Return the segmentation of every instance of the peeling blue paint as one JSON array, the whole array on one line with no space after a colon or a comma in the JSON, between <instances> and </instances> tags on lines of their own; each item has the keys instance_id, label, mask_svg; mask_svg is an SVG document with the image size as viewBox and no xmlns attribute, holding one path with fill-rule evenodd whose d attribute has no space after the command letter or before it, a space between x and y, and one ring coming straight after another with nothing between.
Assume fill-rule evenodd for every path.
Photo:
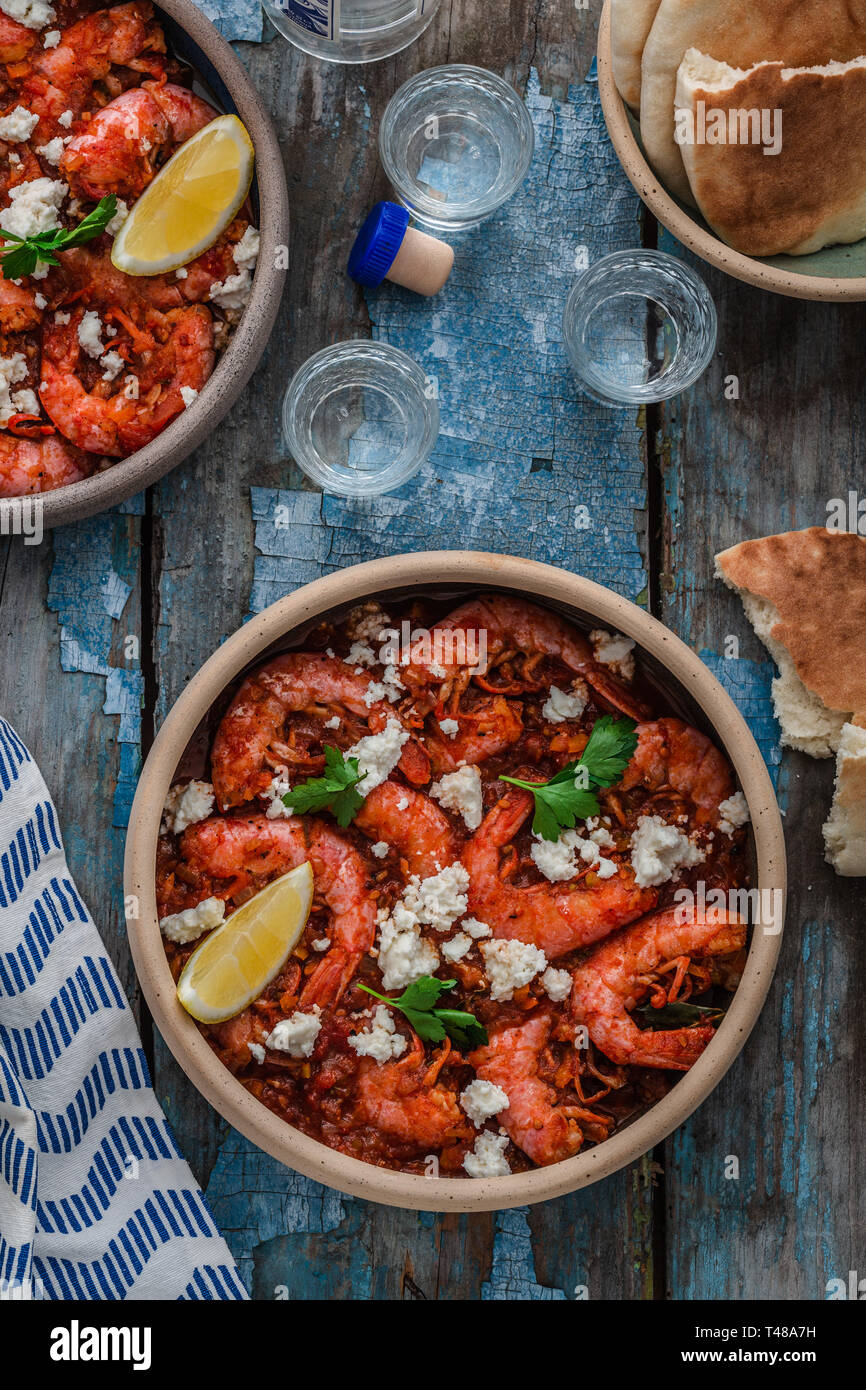
<instances>
[{"instance_id":1,"label":"peeling blue paint","mask_svg":"<svg viewBox=\"0 0 866 1390\"><path fill-rule=\"evenodd\" d=\"M775 670L772 661L758 662L743 658L726 658L704 648L699 655L734 701L747 722L763 756L778 793L781 759L781 731L774 712L771 691Z\"/></svg>"},{"instance_id":2,"label":"peeling blue paint","mask_svg":"<svg viewBox=\"0 0 866 1390\"><path fill-rule=\"evenodd\" d=\"M489 1279L482 1286L481 1301L566 1301L566 1295L562 1290L547 1288L537 1282L531 1235L528 1219L528 1208L523 1207L497 1213L492 1266Z\"/></svg>"}]
</instances>

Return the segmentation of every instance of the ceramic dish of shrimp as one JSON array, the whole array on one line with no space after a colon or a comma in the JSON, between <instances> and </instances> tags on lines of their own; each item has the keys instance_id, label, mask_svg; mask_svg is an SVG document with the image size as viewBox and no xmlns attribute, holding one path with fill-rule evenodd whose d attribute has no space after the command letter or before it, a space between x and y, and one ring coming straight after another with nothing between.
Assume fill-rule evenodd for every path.
<instances>
[{"instance_id":1,"label":"ceramic dish of shrimp","mask_svg":"<svg viewBox=\"0 0 866 1390\"><path fill-rule=\"evenodd\" d=\"M711 1048L744 973L750 934L768 926L749 921L753 869L749 806L724 750L686 717L682 699L666 697L628 636L587 626L515 593L474 591L459 597L374 598L325 616L289 645L252 664L217 703L199 732L197 776L178 776L167 796L156 853L155 908L178 1003L191 1015L215 1058L247 1093L288 1127L352 1160L438 1183L515 1179L600 1150L658 1105Z\"/></svg>"},{"instance_id":2,"label":"ceramic dish of shrimp","mask_svg":"<svg viewBox=\"0 0 866 1390\"><path fill-rule=\"evenodd\" d=\"M250 295L260 244L256 213L249 195L256 156L247 128L235 113L222 113L194 87L195 73L169 48L164 17L146 0L101 7L88 0L8 0L0 12L0 454L0 496L7 498L68 488L118 467L119 463L154 446L160 434L197 402L238 325ZM126 472L139 487L138 470Z\"/></svg>"}]
</instances>

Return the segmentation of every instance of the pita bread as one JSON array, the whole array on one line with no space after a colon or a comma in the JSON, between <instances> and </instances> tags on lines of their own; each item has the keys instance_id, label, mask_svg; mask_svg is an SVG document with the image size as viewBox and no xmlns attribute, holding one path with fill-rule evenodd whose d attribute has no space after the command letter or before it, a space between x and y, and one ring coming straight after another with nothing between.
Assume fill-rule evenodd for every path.
<instances>
[{"instance_id":1,"label":"pita bread","mask_svg":"<svg viewBox=\"0 0 866 1390\"><path fill-rule=\"evenodd\" d=\"M845 724L866 712L866 661L862 658L866 625L866 541L853 534L815 528L746 541L716 556L716 574L739 593L750 621L780 670L773 684L773 698L784 744L817 757L828 757L840 748Z\"/></svg>"},{"instance_id":2,"label":"pita bread","mask_svg":"<svg viewBox=\"0 0 866 1390\"><path fill-rule=\"evenodd\" d=\"M749 256L806 255L832 244L855 242L866 236L866 56L849 63L787 69L780 63L763 63L745 72L689 49L679 69L677 85L677 120L685 116L691 137L680 148L694 197L705 219L728 244ZM734 143L707 143L699 123L707 122L707 113L722 113L720 134L726 140L732 129ZM776 154L766 153L761 142L777 139Z\"/></svg>"},{"instance_id":3,"label":"pita bread","mask_svg":"<svg viewBox=\"0 0 866 1390\"><path fill-rule=\"evenodd\" d=\"M644 46L661 0L612 0L611 21L612 64L615 83L623 99L637 113L640 107L641 75L641 63Z\"/></svg>"},{"instance_id":4,"label":"pita bread","mask_svg":"<svg viewBox=\"0 0 866 1390\"><path fill-rule=\"evenodd\" d=\"M672 193L691 203L693 198L680 151L674 139L674 115L677 74L686 52L692 47L734 67L747 68L759 63L780 62L792 67L850 61L866 54L866 0L662 0L643 51L641 93L641 134L649 160Z\"/></svg>"},{"instance_id":5,"label":"pita bread","mask_svg":"<svg viewBox=\"0 0 866 1390\"><path fill-rule=\"evenodd\" d=\"M866 729L845 724L837 757L835 794L830 816L822 828L827 860L841 876L866 876Z\"/></svg>"}]
</instances>

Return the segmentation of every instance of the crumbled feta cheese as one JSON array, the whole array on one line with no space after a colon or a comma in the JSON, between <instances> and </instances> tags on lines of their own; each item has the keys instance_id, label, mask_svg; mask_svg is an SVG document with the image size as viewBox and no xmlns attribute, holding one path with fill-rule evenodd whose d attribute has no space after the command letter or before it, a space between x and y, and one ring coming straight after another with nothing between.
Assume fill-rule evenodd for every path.
<instances>
[{"instance_id":1,"label":"crumbled feta cheese","mask_svg":"<svg viewBox=\"0 0 866 1390\"><path fill-rule=\"evenodd\" d=\"M468 1084L459 1097L460 1104L477 1129L481 1129L486 1120L498 1114L509 1107L509 1097L502 1088L487 1080L477 1079Z\"/></svg>"},{"instance_id":2,"label":"crumbled feta cheese","mask_svg":"<svg viewBox=\"0 0 866 1390\"><path fill-rule=\"evenodd\" d=\"M312 949L320 953L328 950L330 946L330 940L327 936L323 938L315 939L311 942Z\"/></svg>"},{"instance_id":3,"label":"crumbled feta cheese","mask_svg":"<svg viewBox=\"0 0 866 1390\"><path fill-rule=\"evenodd\" d=\"M409 805L409 801L408 797L404 796L400 798L397 804L397 810L402 811L407 809Z\"/></svg>"},{"instance_id":4,"label":"crumbled feta cheese","mask_svg":"<svg viewBox=\"0 0 866 1390\"><path fill-rule=\"evenodd\" d=\"M389 851L389 845L385 841L380 841L371 845L371 851L374 856L380 859L384 859L387 855Z\"/></svg>"},{"instance_id":5,"label":"crumbled feta cheese","mask_svg":"<svg viewBox=\"0 0 866 1390\"><path fill-rule=\"evenodd\" d=\"M516 940L494 940L482 942L479 948L484 958L486 971L491 987L491 998L495 1001L512 999L515 990L521 988L547 967L547 959L544 952L532 945Z\"/></svg>"},{"instance_id":6,"label":"crumbled feta cheese","mask_svg":"<svg viewBox=\"0 0 866 1390\"><path fill-rule=\"evenodd\" d=\"M123 390L124 397L131 400L135 400L139 399L140 389L138 377L133 374L127 374Z\"/></svg>"},{"instance_id":7,"label":"crumbled feta cheese","mask_svg":"<svg viewBox=\"0 0 866 1390\"><path fill-rule=\"evenodd\" d=\"M596 661L609 666L613 672L627 681L634 680L635 666L633 651L635 644L633 640L620 635L614 635L605 630L597 629L590 633L589 639L592 646Z\"/></svg>"},{"instance_id":8,"label":"crumbled feta cheese","mask_svg":"<svg viewBox=\"0 0 866 1390\"><path fill-rule=\"evenodd\" d=\"M462 924L462 930L466 932L475 940L492 936L492 929L488 924L484 923L473 917L467 917Z\"/></svg>"},{"instance_id":9,"label":"crumbled feta cheese","mask_svg":"<svg viewBox=\"0 0 866 1390\"><path fill-rule=\"evenodd\" d=\"M341 725L341 717L335 714L333 717L324 722L324 728L331 730L339 729Z\"/></svg>"},{"instance_id":10,"label":"crumbled feta cheese","mask_svg":"<svg viewBox=\"0 0 866 1390\"><path fill-rule=\"evenodd\" d=\"M26 379L28 370L25 355L19 352L14 352L8 357L0 357L0 425L5 424L8 420L17 410L10 388Z\"/></svg>"},{"instance_id":11,"label":"crumbled feta cheese","mask_svg":"<svg viewBox=\"0 0 866 1390\"><path fill-rule=\"evenodd\" d=\"M443 734L452 739L456 737L459 731L459 722L451 717L438 721L439 727Z\"/></svg>"},{"instance_id":12,"label":"crumbled feta cheese","mask_svg":"<svg viewBox=\"0 0 866 1390\"><path fill-rule=\"evenodd\" d=\"M429 925L441 933L449 930L453 923L466 912L468 902L469 874L459 861L422 880L417 876L412 877L403 895L404 904L420 923Z\"/></svg>"},{"instance_id":13,"label":"crumbled feta cheese","mask_svg":"<svg viewBox=\"0 0 866 1390\"><path fill-rule=\"evenodd\" d=\"M34 302L37 308L41 311L45 310L48 301L44 295L39 292L35 292L34 297Z\"/></svg>"},{"instance_id":14,"label":"crumbled feta cheese","mask_svg":"<svg viewBox=\"0 0 866 1390\"><path fill-rule=\"evenodd\" d=\"M583 682L575 681L572 693L565 692L555 686L551 687L548 698L542 709L542 716L550 722L556 724L580 718L588 701L588 692Z\"/></svg>"},{"instance_id":15,"label":"crumbled feta cheese","mask_svg":"<svg viewBox=\"0 0 866 1390\"><path fill-rule=\"evenodd\" d=\"M407 1047L407 1039L397 1032L392 1010L381 1004L373 1014L372 1027L348 1037L348 1045L360 1056L370 1056L380 1064L401 1056Z\"/></svg>"},{"instance_id":16,"label":"crumbled feta cheese","mask_svg":"<svg viewBox=\"0 0 866 1390\"><path fill-rule=\"evenodd\" d=\"M46 31L43 38L43 49L50 49L56 48L59 44L61 39L61 31L57 29Z\"/></svg>"},{"instance_id":17,"label":"crumbled feta cheese","mask_svg":"<svg viewBox=\"0 0 866 1390\"><path fill-rule=\"evenodd\" d=\"M727 835L733 835L736 830L750 821L750 814L745 796L742 792L738 791L719 805L719 812L720 816L719 829Z\"/></svg>"},{"instance_id":18,"label":"crumbled feta cheese","mask_svg":"<svg viewBox=\"0 0 866 1390\"><path fill-rule=\"evenodd\" d=\"M572 984L572 978L569 971L549 966L541 976L541 983L552 1002L563 1002L571 992Z\"/></svg>"},{"instance_id":19,"label":"crumbled feta cheese","mask_svg":"<svg viewBox=\"0 0 866 1390\"><path fill-rule=\"evenodd\" d=\"M67 129L71 127L73 119L73 113L71 109L68 109L61 113L58 118L58 124Z\"/></svg>"},{"instance_id":20,"label":"crumbled feta cheese","mask_svg":"<svg viewBox=\"0 0 866 1390\"><path fill-rule=\"evenodd\" d=\"M364 694L364 701L368 708L371 708L373 704L385 700L387 692L384 683L381 682L371 681L368 687Z\"/></svg>"},{"instance_id":21,"label":"crumbled feta cheese","mask_svg":"<svg viewBox=\"0 0 866 1390\"><path fill-rule=\"evenodd\" d=\"M363 796L385 781L400 759L403 746L409 738L409 732L403 728L396 718L389 718L385 730L375 734L365 736L345 753L344 758L357 758L359 773L366 774L356 789Z\"/></svg>"},{"instance_id":22,"label":"crumbled feta cheese","mask_svg":"<svg viewBox=\"0 0 866 1390\"><path fill-rule=\"evenodd\" d=\"M45 158L46 161L56 166L59 164L64 151L64 140L60 137L56 137L41 146L38 146L36 152Z\"/></svg>"},{"instance_id":23,"label":"crumbled feta cheese","mask_svg":"<svg viewBox=\"0 0 866 1390\"><path fill-rule=\"evenodd\" d=\"M378 659L374 651L367 643L360 641L354 641L345 659L345 663L355 667L359 666L371 668L379 664Z\"/></svg>"},{"instance_id":24,"label":"crumbled feta cheese","mask_svg":"<svg viewBox=\"0 0 866 1390\"><path fill-rule=\"evenodd\" d=\"M292 788L287 778L287 774L284 769L280 774L275 775L263 795L269 802L265 814L268 819L275 819L290 818L294 813L287 808L282 799Z\"/></svg>"},{"instance_id":25,"label":"crumbled feta cheese","mask_svg":"<svg viewBox=\"0 0 866 1390\"><path fill-rule=\"evenodd\" d=\"M351 610L346 620L346 628L351 639L356 642L369 643L383 640L386 630L392 621L376 601L369 601Z\"/></svg>"},{"instance_id":26,"label":"crumbled feta cheese","mask_svg":"<svg viewBox=\"0 0 866 1390\"><path fill-rule=\"evenodd\" d=\"M465 1170L472 1178L486 1178L508 1176L512 1170L504 1154L508 1144L508 1135L496 1135L491 1131L483 1131L477 1135L474 1150L466 1154L462 1164Z\"/></svg>"},{"instance_id":27,"label":"crumbled feta cheese","mask_svg":"<svg viewBox=\"0 0 866 1390\"><path fill-rule=\"evenodd\" d=\"M261 1044L253 1043L248 1043L248 1049L254 1061L260 1065L264 1063L266 1054L265 1049Z\"/></svg>"},{"instance_id":28,"label":"crumbled feta cheese","mask_svg":"<svg viewBox=\"0 0 866 1390\"><path fill-rule=\"evenodd\" d=\"M159 922L160 929L166 938L179 944L188 944L221 924L225 917L225 902L217 897L210 897L194 907L166 917Z\"/></svg>"},{"instance_id":29,"label":"crumbled feta cheese","mask_svg":"<svg viewBox=\"0 0 866 1390\"><path fill-rule=\"evenodd\" d=\"M675 826L667 824L658 816L649 817L645 816L640 818L631 838L631 860L637 884L641 887L658 886L670 880L684 868L696 865L704 861L705 853L696 846Z\"/></svg>"},{"instance_id":30,"label":"crumbled feta cheese","mask_svg":"<svg viewBox=\"0 0 866 1390\"><path fill-rule=\"evenodd\" d=\"M127 203L122 199L118 198L114 217L106 224L105 230L107 234L114 236L117 234L129 215L129 209Z\"/></svg>"},{"instance_id":31,"label":"crumbled feta cheese","mask_svg":"<svg viewBox=\"0 0 866 1390\"><path fill-rule=\"evenodd\" d=\"M383 985L386 990L404 988L424 975L432 974L439 966L439 954L435 946L421 937L419 925L416 916L399 901L390 914L381 911L378 918L380 927L378 964L383 976Z\"/></svg>"},{"instance_id":32,"label":"crumbled feta cheese","mask_svg":"<svg viewBox=\"0 0 866 1390\"><path fill-rule=\"evenodd\" d=\"M197 398L199 394L198 390L189 386L184 385L180 387L180 392L183 402L185 408L188 408Z\"/></svg>"},{"instance_id":33,"label":"crumbled feta cheese","mask_svg":"<svg viewBox=\"0 0 866 1390\"><path fill-rule=\"evenodd\" d=\"M10 206L0 212L0 224L4 230L23 238L32 237L40 233L54 230L59 227L59 210L68 188L65 183L44 177L21 183L9 190ZM49 267L44 265L43 269L46 275Z\"/></svg>"},{"instance_id":34,"label":"crumbled feta cheese","mask_svg":"<svg viewBox=\"0 0 866 1390\"><path fill-rule=\"evenodd\" d=\"M45 28L55 17L55 11L46 0L3 0L0 4L0 10L18 23L27 28L35 30Z\"/></svg>"},{"instance_id":35,"label":"crumbled feta cheese","mask_svg":"<svg viewBox=\"0 0 866 1390\"><path fill-rule=\"evenodd\" d=\"M17 166L21 164L21 158L15 151L9 151L8 156L9 163L14 166Z\"/></svg>"},{"instance_id":36,"label":"crumbled feta cheese","mask_svg":"<svg viewBox=\"0 0 866 1390\"><path fill-rule=\"evenodd\" d=\"M434 661L429 663L428 669L431 675L436 679L444 680L447 676L447 672L445 668L441 663Z\"/></svg>"},{"instance_id":37,"label":"crumbled feta cheese","mask_svg":"<svg viewBox=\"0 0 866 1390\"><path fill-rule=\"evenodd\" d=\"M483 802L480 772L477 766L469 764L461 766L457 771L445 775L430 787L430 795L437 799L443 807L461 814L468 829L474 831L480 826L483 816Z\"/></svg>"},{"instance_id":38,"label":"crumbled feta cheese","mask_svg":"<svg viewBox=\"0 0 866 1390\"><path fill-rule=\"evenodd\" d=\"M10 113L0 118L0 140L12 143L24 142L29 139L39 120L39 115L30 111L21 105L17 105Z\"/></svg>"},{"instance_id":39,"label":"crumbled feta cheese","mask_svg":"<svg viewBox=\"0 0 866 1390\"><path fill-rule=\"evenodd\" d=\"M98 313L92 310L86 310L78 326L78 341L88 356L94 359L100 358L105 352L104 345L101 340L103 325Z\"/></svg>"},{"instance_id":40,"label":"crumbled feta cheese","mask_svg":"<svg viewBox=\"0 0 866 1390\"><path fill-rule=\"evenodd\" d=\"M314 1005L311 1013L294 1012L289 1018L279 1020L265 1041L267 1047L288 1053L292 1057L297 1059L310 1057L321 1028L320 1010L318 1005Z\"/></svg>"},{"instance_id":41,"label":"crumbled feta cheese","mask_svg":"<svg viewBox=\"0 0 866 1390\"><path fill-rule=\"evenodd\" d=\"M176 279L182 280L188 278L188 271L186 267L180 267L176 269L175 274Z\"/></svg>"},{"instance_id":42,"label":"crumbled feta cheese","mask_svg":"<svg viewBox=\"0 0 866 1390\"><path fill-rule=\"evenodd\" d=\"M57 311L54 316L54 323L59 326L64 326L69 324L71 320L71 315L69 312Z\"/></svg>"},{"instance_id":43,"label":"crumbled feta cheese","mask_svg":"<svg viewBox=\"0 0 866 1390\"><path fill-rule=\"evenodd\" d=\"M114 380L124 368L126 364L124 360L117 351L111 350L103 355L100 361L100 365L104 368L102 379L109 382Z\"/></svg>"},{"instance_id":44,"label":"crumbled feta cheese","mask_svg":"<svg viewBox=\"0 0 866 1390\"><path fill-rule=\"evenodd\" d=\"M260 235L257 229L250 225L245 230L243 236L239 242L235 244L232 254L235 262L240 269L248 269L256 264L260 249Z\"/></svg>"},{"instance_id":45,"label":"crumbled feta cheese","mask_svg":"<svg viewBox=\"0 0 866 1390\"><path fill-rule=\"evenodd\" d=\"M34 415L39 413L39 401L34 391L28 388L24 388L12 394L12 402L17 413Z\"/></svg>"},{"instance_id":46,"label":"crumbled feta cheese","mask_svg":"<svg viewBox=\"0 0 866 1390\"><path fill-rule=\"evenodd\" d=\"M473 942L472 938L463 932L459 932L448 941L444 942L441 948L441 954L447 960L453 963L462 960L472 948Z\"/></svg>"},{"instance_id":47,"label":"crumbled feta cheese","mask_svg":"<svg viewBox=\"0 0 866 1390\"><path fill-rule=\"evenodd\" d=\"M565 882L574 877L579 869L578 856L583 863L591 864L595 872L603 879L612 878L617 872L617 865L612 861L603 859L600 850L600 841L596 840L597 831L592 833L588 839L583 838L575 829L564 832L556 842L536 838L530 849L530 854L542 874L551 882ZM608 835L608 842L613 843Z\"/></svg>"},{"instance_id":48,"label":"crumbled feta cheese","mask_svg":"<svg viewBox=\"0 0 866 1390\"><path fill-rule=\"evenodd\" d=\"M201 780L192 780L186 784L178 784L172 787L166 800L163 815L164 825L169 832L179 835L189 826L205 820L212 814L214 805L214 792L211 784Z\"/></svg>"}]
</instances>

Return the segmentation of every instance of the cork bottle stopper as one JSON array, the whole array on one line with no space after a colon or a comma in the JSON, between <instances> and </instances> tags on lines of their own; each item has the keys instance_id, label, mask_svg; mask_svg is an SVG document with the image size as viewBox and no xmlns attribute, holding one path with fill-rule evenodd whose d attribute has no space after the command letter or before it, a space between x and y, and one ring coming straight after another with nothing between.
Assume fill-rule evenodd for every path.
<instances>
[{"instance_id":1,"label":"cork bottle stopper","mask_svg":"<svg viewBox=\"0 0 866 1390\"><path fill-rule=\"evenodd\" d=\"M431 296L440 292L450 275L454 262L454 250L448 244L413 227L408 227L401 246L385 277L390 281L423 296Z\"/></svg>"}]
</instances>

